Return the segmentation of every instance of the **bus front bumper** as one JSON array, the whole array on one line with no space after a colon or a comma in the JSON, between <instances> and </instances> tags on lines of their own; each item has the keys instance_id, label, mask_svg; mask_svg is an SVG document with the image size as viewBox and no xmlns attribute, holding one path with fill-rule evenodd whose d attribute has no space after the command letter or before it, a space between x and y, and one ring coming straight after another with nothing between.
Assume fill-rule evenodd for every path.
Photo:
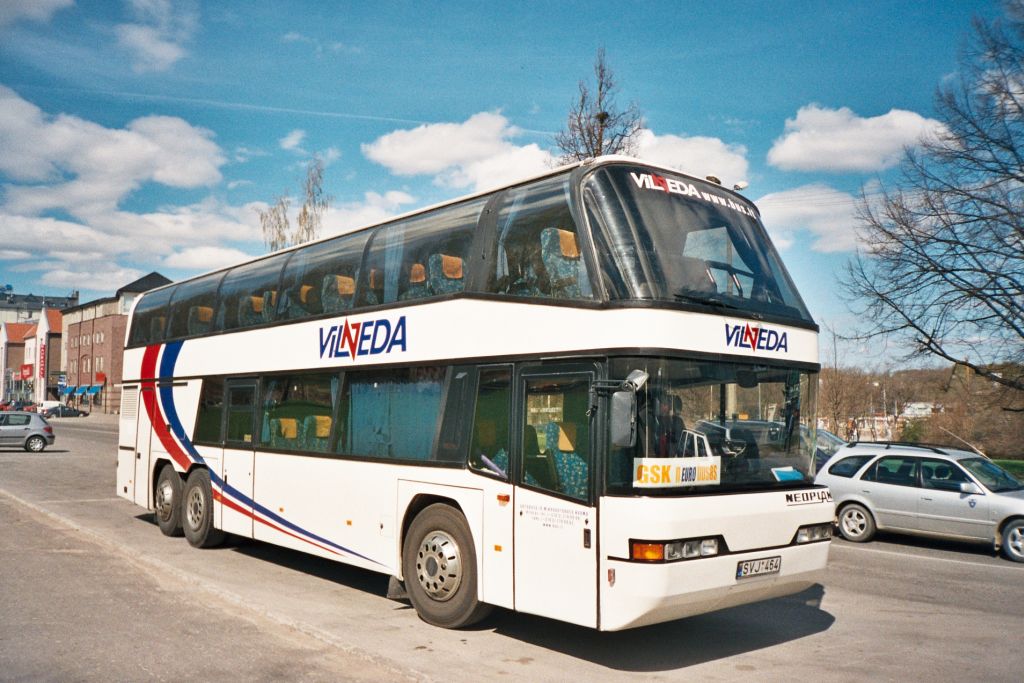
<instances>
[{"instance_id":1,"label":"bus front bumper","mask_svg":"<svg viewBox=\"0 0 1024 683\"><path fill-rule=\"evenodd\" d=\"M825 569L830 542L818 542L804 545L658 564L635 562L608 558L601 574L600 631L613 631L669 621L745 604L798 593L818 583ZM741 578L736 577L738 565L744 561L781 556L779 573Z\"/></svg>"}]
</instances>

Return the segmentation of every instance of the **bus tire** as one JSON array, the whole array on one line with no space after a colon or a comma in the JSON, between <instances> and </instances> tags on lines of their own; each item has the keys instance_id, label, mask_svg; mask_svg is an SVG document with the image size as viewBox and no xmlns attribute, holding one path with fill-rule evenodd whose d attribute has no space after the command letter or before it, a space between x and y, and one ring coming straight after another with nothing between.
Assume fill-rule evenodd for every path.
<instances>
[{"instance_id":1,"label":"bus tire","mask_svg":"<svg viewBox=\"0 0 1024 683\"><path fill-rule=\"evenodd\" d=\"M491 607L477 599L478 585L476 558L472 537L464 517L458 510L446 504L434 504L421 511L413 521L405 538L403 550L403 572L408 596L421 619L433 625L445 628L461 628L477 622L489 615Z\"/></svg>"},{"instance_id":2,"label":"bus tire","mask_svg":"<svg viewBox=\"0 0 1024 683\"><path fill-rule=\"evenodd\" d=\"M222 543L224 539L224 532L213 527L213 505L212 490L208 471L203 468L197 468L189 475L186 482L182 499L182 510L184 534L191 546L198 548L205 548L214 547Z\"/></svg>"},{"instance_id":3,"label":"bus tire","mask_svg":"<svg viewBox=\"0 0 1024 683\"><path fill-rule=\"evenodd\" d=\"M154 497L155 517L160 530L165 536L174 537L179 537L183 535L182 520L182 499L183 483L181 478L170 463L163 466L158 477Z\"/></svg>"}]
</instances>

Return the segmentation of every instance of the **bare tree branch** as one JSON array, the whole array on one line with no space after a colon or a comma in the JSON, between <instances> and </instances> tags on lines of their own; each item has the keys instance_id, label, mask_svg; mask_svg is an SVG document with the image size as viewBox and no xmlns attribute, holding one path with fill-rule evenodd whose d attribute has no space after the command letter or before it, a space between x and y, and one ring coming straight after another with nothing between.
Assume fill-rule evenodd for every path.
<instances>
[{"instance_id":1,"label":"bare tree branch","mask_svg":"<svg viewBox=\"0 0 1024 683\"><path fill-rule=\"evenodd\" d=\"M556 134L555 143L561 151L560 163L569 163L607 154L634 154L636 150L636 138L643 126L642 117L636 104L631 102L624 110L619 110L615 101L618 90L618 85L605 59L605 52L603 47L598 50L594 66L595 85L594 90L583 80L578 83L579 94L568 115L566 129Z\"/></svg>"},{"instance_id":2,"label":"bare tree branch","mask_svg":"<svg viewBox=\"0 0 1024 683\"><path fill-rule=\"evenodd\" d=\"M324 165L321 158L314 156L307 166L304 184L304 199L296 220L296 225L293 231L288 215L291 200L287 194L280 195L275 203L264 210L258 210L264 241L269 251L276 251L286 247L318 239L322 225L322 218L330 204L332 198L323 192L323 183Z\"/></svg>"}]
</instances>

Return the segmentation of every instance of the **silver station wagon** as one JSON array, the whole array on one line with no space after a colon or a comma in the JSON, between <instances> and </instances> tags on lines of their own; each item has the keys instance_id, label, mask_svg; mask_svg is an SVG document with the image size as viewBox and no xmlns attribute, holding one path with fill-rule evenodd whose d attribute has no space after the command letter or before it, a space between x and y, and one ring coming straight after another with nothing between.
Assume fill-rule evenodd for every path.
<instances>
[{"instance_id":1,"label":"silver station wagon","mask_svg":"<svg viewBox=\"0 0 1024 683\"><path fill-rule=\"evenodd\" d=\"M861 543L870 540L878 529L912 534L991 543L1010 560L1024 563L1024 483L988 459L976 453L945 447L890 443L859 443L841 447L817 475L816 483L830 487L836 506L839 533L847 540Z\"/></svg>"}]
</instances>

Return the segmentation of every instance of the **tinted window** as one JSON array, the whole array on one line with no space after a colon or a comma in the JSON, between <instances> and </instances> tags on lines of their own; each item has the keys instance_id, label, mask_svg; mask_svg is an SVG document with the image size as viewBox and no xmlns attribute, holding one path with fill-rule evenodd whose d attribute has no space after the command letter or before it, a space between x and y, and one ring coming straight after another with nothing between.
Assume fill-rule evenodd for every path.
<instances>
[{"instance_id":1,"label":"tinted window","mask_svg":"<svg viewBox=\"0 0 1024 683\"><path fill-rule=\"evenodd\" d=\"M828 469L828 473L837 476L850 478L854 476L861 467L870 460L874 456L868 455L856 455L843 458L835 463Z\"/></svg>"},{"instance_id":2,"label":"tinted window","mask_svg":"<svg viewBox=\"0 0 1024 683\"><path fill-rule=\"evenodd\" d=\"M281 284L282 294L278 303L278 317L284 319L296 319L328 313L342 312L352 307L360 262L369 231L362 231L304 247L294 252L285 269Z\"/></svg>"},{"instance_id":3,"label":"tinted window","mask_svg":"<svg viewBox=\"0 0 1024 683\"><path fill-rule=\"evenodd\" d=\"M922 483L925 488L959 492L961 483L971 482L971 480L959 466L946 460L932 459L921 459L921 473Z\"/></svg>"},{"instance_id":4,"label":"tinted window","mask_svg":"<svg viewBox=\"0 0 1024 683\"><path fill-rule=\"evenodd\" d=\"M225 441L229 443L242 444L249 446L254 445L253 430L253 412L255 400L255 385L229 386L227 388L228 397L227 401L226 430Z\"/></svg>"},{"instance_id":5,"label":"tinted window","mask_svg":"<svg viewBox=\"0 0 1024 683\"><path fill-rule=\"evenodd\" d=\"M384 226L376 231L367 253L365 270L362 274L360 300L361 305L376 305L463 292L468 274L466 258L479 215L485 203L484 198L470 202L444 208L422 216Z\"/></svg>"},{"instance_id":6,"label":"tinted window","mask_svg":"<svg viewBox=\"0 0 1024 683\"><path fill-rule=\"evenodd\" d=\"M333 424L334 407L338 394L339 377L333 374L319 373L264 378L260 443L274 449L328 452Z\"/></svg>"},{"instance_id":7,"label":"tinted window","mask_svg":"<svg viewBox=\"0 0 1024 683\"><path fill-rule=\"evenodd\" d=\"M224 390L224 380L219 378L204 379L197 417L194 441L199 442L218 443L222 441L221 430Z\"/></svg>"},{"instance_id":8,"label":"tinted window","mask_svg":"<svg viewBox=\"0 0 1024 683\"><path fill-rule=\"evenodd\" d=\"M590 463L589 418L587 414L589 406L589 377L576 375L527 379L526 384L526 421L523 427L523 447L521 471L521 481L528 485L559 493L581 500L588 499Z\"/></svg>"},{"instance_id":9,"label":"tinted window","mask_svg":"<svg viewBox=\"0 0 1024 683\"><path fill-rule=\"evenodd\" d=\"M918 459L913 457L897 456L888 456L880 459L866 471L862 479L888 484L906 486L917 486Z\"/></svg>"},{"instance_id":10,"label":"tinted window","mask_svg":"<svg viewBox=\"0 0 1024 683\"><path fill-rule=\"evenodd\" d=\"M559 176L531 185L509 190L503 195L497 219L498 242L495 257L495 270L489 274L487 290L494 293L527 297L589 299L593 297L578 230L569 209L569 189L568 176Z\"/></svg>"},{"instance_id":11,"label":"tinted window","mask_svg":"<svg viewBox=\"0 0 1024 683\"><path fill-rule=\"evenodd\" d=\"M346 373L339 420L339 432L336 452L346 455L413 460L430 460L440 407L444 374L444 368L409 368L407 369Z\"/></svg>"},{"instance_id":12,"label":"tinted window","mask_svg":"<svg viewBox=\"0 0 1024 683\"><path fill-rule=\"evenodd\" d=\"M215 274L180 284L176 289L170 305L170 320L168 326L168 338L171 339L206 334L216 327L217 297L218 287L224 273Z\"/></svg>"},{"instance_id":13,"label":"tinted window","mask_svg":"<svg viewBox=\"0 0 1024 683\"><path fill-rule=\"evenodd\" d=\"M652 298L671 302L708 303L811 321L810 316L751 204L713 183L639 167L613 166L598 170L585 181L583 195L590 215L596 217L594 240L606 282L611 298Z\"/></svg>"},{"instance_id":14,"label":"tinted window","mask_svg":"<svg viewBox=\"0 0 1024 683\"><path fill-rule=\"evenodd\" d=\"M511 412L511 366L481 369L476 402L470 456L470 466L489 473L507 476L509 469L509 458L511 453L509 424Z\"/></svg>"},{"instance_id":15,"label":"tinted window","mask_svg":"<svg viewBox=\"0 0 1024 683\"><path fill-rule=\"evenodd\" d=\"M30 424L30 416L26 415L17 414L13 414L8 416L7 426L24 426Z\"/></svg>"},{"instance_id":16,"label":"tinted window","mask_svg":"<svg viewBox=\"0 0 1024 683\"><path fill-rule=\"evenodd\" d=\"M218 316L218 329L229 330L248 327L272 321L275 317L280 274L288 255L284 254L234 268L226 274L219 296L221 310Z\"/></svg>"},{"instance_id":17,"label":"tinted window","mask_svg":"<svg viewBox=\"0 0 1024 683\"><path fill-rule=\"evenodd\" d=\"M131 332L129 338L129 345L146 345L163 341L165 337L169 301L176 288L169 287L145 295L136 307L133 315Z\"/></svg>"}]
</instances>

